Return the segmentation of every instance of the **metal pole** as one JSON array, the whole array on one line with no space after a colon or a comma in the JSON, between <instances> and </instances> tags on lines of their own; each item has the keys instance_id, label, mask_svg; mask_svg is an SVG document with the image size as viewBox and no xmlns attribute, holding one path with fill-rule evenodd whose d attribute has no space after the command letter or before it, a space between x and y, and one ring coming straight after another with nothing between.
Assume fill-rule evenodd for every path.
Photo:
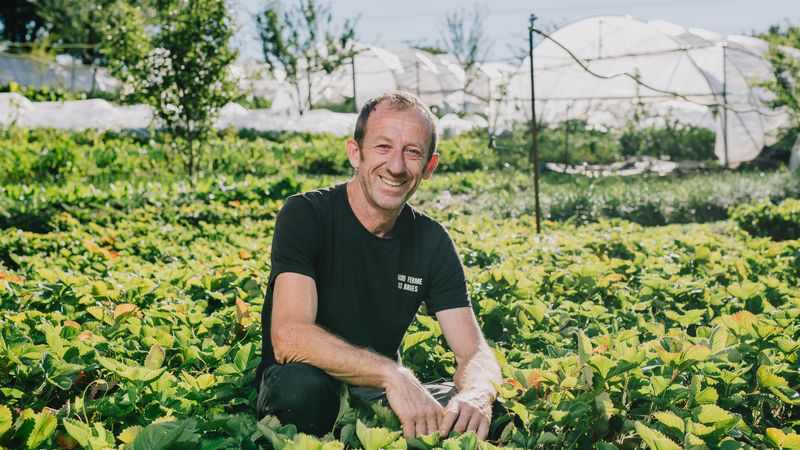
<instances>
[{"instance_id":1,"label":"metal pole","mask_svg":"<svg viewBox=\"0 0 800 450\"><path fill-rule=\"evenodd\" d=\"M539 192L539 169L538 146L538 128L536 116L535 99L534 66L533 54L534 44L534 26L537 15L531 14L529 18L529 49L530 69L531 91L531 148L529 156L529 160L533 163L534 179L535 207L536 233L540 235L541 229L541 214Z\"/></svg>"},{"instance_id":2,"label":"metal pole","mask_svg":"<svg viewBox=\"0 0 800 450\"><path fill-rule=\"evenodd\" d=\"M357 113L356 86L356 82L355 59L355 55L353 55L351 59L352 82L353 90L353 100L352 104L353 108L353 113Z\"/></svg>"},{"instance_id":3,"label":"metal pole","mask_svg":"<svg viewBox=\"0 0 800 450\"><path fill-rule=\"evenodd\" d=\"M416 61L415 64L416 87L416 94L419 98L420 92L420 84L419 69L419 65L420 65L419 61Z\"/></svg>"},{"instance_id":4,"label":"metal pole","mask_svg":"<svg viewBox=\"0 0 800 450\"><path fill-rule=\"evenodd\" d=\"M570 116L569 113L571 105L567 104L567 108L565 120L563 124L564 124L564 169L566 174L567 165L569 167L569 156L568 152L570 132L570 125L569 121Z\"/></svg>"},{"instance_id":5,"label":"metal pole","mask_svg":"<svg viewBox=\"0 0 800 450\"><path fill-rule=\"evenodd\" d=\"M723 115L722 120L724 152L724 165L727 169L729 166L729 158L728 135L728 112L727 91L726 48L728 43L724 42L722 44L723 70L723 90L722 94L723 100Z\"/></svg>"}]
</instances>

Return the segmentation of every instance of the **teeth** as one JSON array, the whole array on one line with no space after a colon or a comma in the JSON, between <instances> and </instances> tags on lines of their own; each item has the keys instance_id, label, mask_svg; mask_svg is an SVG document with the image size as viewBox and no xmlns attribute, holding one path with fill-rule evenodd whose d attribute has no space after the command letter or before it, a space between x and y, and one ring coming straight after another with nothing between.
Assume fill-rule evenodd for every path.
<instances>
[{"instance_id":1,"label":"teeth","mask_svg":"<svg viewBox=\"0 0 800 450\"><path fill-rule=\"evenodd\" d=\"M402 185L403 183L402 181L396 182L388 180L382 177L379 177L381 180L382 181L386 184L393 187L398 187Z\"/></svg>"}]
</instances>

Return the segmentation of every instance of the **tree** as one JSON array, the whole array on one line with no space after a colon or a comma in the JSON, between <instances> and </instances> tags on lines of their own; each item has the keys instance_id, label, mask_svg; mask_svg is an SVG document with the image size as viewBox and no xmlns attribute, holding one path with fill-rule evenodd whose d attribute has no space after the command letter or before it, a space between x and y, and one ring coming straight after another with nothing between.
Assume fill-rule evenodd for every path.
<instances>
[{"instance_id":1,"label":"tree","mask_svg":"<svg viewBox=\"0 0 800 450\"><path fill-rule=\"evenodd\" d=\"M3 24L2 36L13 43L10 49L22 53L29 52L35 48L44 48L49 54L56 50L62 54L68 54L86 64L94 64L101 63L98 48L102 41L103 31L106 27L107 11L117 0L10 0L0 5L0 19ZM135 3L146 9L149 1L126 0L131 4Z\"/></svg>"},{"instance_id":2,"label":"tree","mask_svg":"<svg viewBox=\"0 0 800 450\"><path fill-rule=\"evenodd\" d=\"M483 28L483 20L486 15L486 8L475 3L471 12L464 8L456 10L445 15L443 30L447 32L442 34L443 48L455 57L462 66L465 72L465 78L463 87L466 109L466 95L471 89L473 84L479 77L479 65L484 62L492 45L491 41L485 36Z\"/></svg>"},{"instance_id":3,"label":"tree","mask_svg":"<svg viewBox=\"0 0 800 450\"><path fill-rule=\"evenodd\" d=\"M792 121L792 126L795 130L800 127L800 76L800 59L798 55L800 51L800 27L787 24L785 28L777 25L771 26L767 32L761 34L760 37L771 43L767 56L773 68L774 80L765 84L776 96L771 106L776 107L786 107ZM799 52L790 52L784 47L794 47Z\"/></svg>"},{"instance_id":4,"label":"tree","mask_svg":"<svg viewBox=\"0 0 800 450\"><path fill-rule=\"evenodd\" d=\"M41 37L44 26L43 19L37 14L37 7L34 1L28 0L3 0L0 4L0 22L2 22L2 31L0 35L5 40L15 43L29 44L34 42ZM24 48L12 45L10 50L19 51L24 51Z\"/></svg>"},{"instance_id":5,"label":"tree","mask_svg":"<svg viewBox=\"0 0 800 450\"><path fill-rule=\"evenodd\" d=\"M347 19L339 30L333 27L330 6L319 5L315 0L302 0L288 10L284 10L279 0L270 0L264 10L256 16L264 58L270 74L274 76L278 68L285 73L286 80L293 88L297 97L297 107L300 114L313 107L314 75L323 72L328 75L354 57L355 53L353 46L355 35L354 27L357 19ZM305 103L302 97L305 88Z\"/></svg>"},{"instance_id":6,"label":"tree","mask_svg":"<svg viewBox=\"0 0 800 450\"><path fill-rule=\"evenodd\" d=\"M140 9L120 0L116 4L106 29L106 39L103 48L113 74L127 83L138 97L154 108L156 117L165 131L171 136L170 144L175 152L179 154L192 182L203 151L203 145L212 132L214 119L220 108L234 97L235 86L227 70L238 54L229 46L234 30L225 0L156 0L155 25L148 34L145 27L145 19Z\"/></svg>"}]
</instances>

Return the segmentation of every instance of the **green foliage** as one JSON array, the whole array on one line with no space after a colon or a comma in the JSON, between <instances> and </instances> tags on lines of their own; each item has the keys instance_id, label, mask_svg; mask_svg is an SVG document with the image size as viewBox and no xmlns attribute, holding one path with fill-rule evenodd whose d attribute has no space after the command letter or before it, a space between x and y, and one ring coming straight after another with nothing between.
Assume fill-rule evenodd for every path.
<instances>
[{"instance_id":1,"label":"green foliage","mask_svg":"<svg viewBox=\"0 0 800 450\"><path fill-rule=\"evenodd\" d=\"M320 5L316 0L302 0L285 11L279 0L270 0L263 11L256 16L264 58L271 75L277 70L282 70L288 83L294 88L298 111L301 115L305 111L313 108L314 84L313 77L320 72L329 74L350 60L355 54L353 43L355 36L355 20L347 19L340 29L335 29L332 24L333 19L329 6Z\"/></svg>"},{"instance_id":2,"label":"green foliage","mask_svg":"<svg viewBox=\"0 0 800 450\"><path fill-rule=\"evenodd\" d=\"M19 94L34 102L41 101L56 101L83 100L91 98L99 98L111 101L117 101L117 95L113 93L108 93L100 91L84 92L71 92L58 87L51 88L45 87L36 88L32 86L26 87L21 87L17 82L11 82L4 85L0 85L0 92L7 92Z\"/></svg>"},{"instance_id":3,"label":"green foliage","mask_svg":"<svg viewBox=\"0 0 800 450\"><path fill-rule=\"evenodd\" d=\"M549 173L541 178L542 212L549 220L587 223L610 218L620 218L646 225L724 220L731 206L769 199L773 202L800 195L800 178L785 170L763 172L723 172L661 177L654 176L591 178ZM57 130L12 128L0 132L0 185L29 184L67 184L71 182L97 186L146 179L155 182L170 183L181 178L168 157L169 135L108 132L70 132ZM206 140L207 153L195 170L199 179L222 175L236 179L249 176L271 177L281 173L293 173L298 179L315 181L319 177L330 182L342 181L352 173L340 137L302 133L241 131L226 130ZM533 213L531 174L524 169L495 169L499 156L486 147L480 135L464 135L440 141L440 164L431 181L423 183L414 201L422 204L433 202L440 208L457 213L475 214L487 210L499 216L508 217ZM13 217L0 210L0 222L27 228L26 223L43 223L39 212L18 210Z\"/></svg>"},{"instance_id":4,"label":"green foliage","mask_svg":"<svg viewBox=\"0 0 800 450\"><path fill-rule=\"evenodd\" d=\"M255 421L253 371L259 360L260 320L274 218L286 195L331 183L330 179L281 174L275 176L202 179L193 191L183 182L164 184L146 181L97 186L71 180L55 186L17 185L0 188L0 211L14 218L25 212L44 221L35 232L4 221L0 226L0 445L11 448L81 446L85 448L255 448L266 445L288 449L396 448L491 449L496 444L508 448L632 448L638 446L732 448L790 447L797 439L799 373L796 369L800 338L797 242L752 238L727 222L647 228L617 219L589 225L545 223L545 234L533 240L531 215L503 216L477 200L461 201L449 206L435 204L433 192L421 192L421 209L442 221L450 229L464 261L472 303L480 325L501 363L505 382L498 387L508 413L493 420L502 436L499 442L477 444L474 433L404 441L392 412L380 405L349 409L331 436L312 438L270 417ZM402 360L425 381L452 376L456 365L436 321L421 311L402 344ZM484 173L468 173L442 179L456 194L485 188L497 204L507 201Z\"/></svg>"},{"instance_id":5,"label":"green foliage","mask_svg":"<svg viewBox=\"0 0 800 450\"><path fill-rule=\"evenodd\" d=\"M220 108L234 97L235 85L228 73L228 67L236 58L237 52L229 46L234 30L232 19L225 0L157 0L156 5L156 25L154 33L147 33L144 27L145 22L140 9L119 1L105 32L108 36L104 50L109 59L112 73L129 83L138 97L154 108L159 124L172 138L171 146L181 158L191 180L194 180L195 170L202 156L206 139L212 134L214 119Z\"/></svg>"},{"instance_id":6,"label":"green foliage","mask_svg":"<svg viewBox=\"0 0 800 450\"><path fill-rule=\"evenodd\" d=\"M123 0L41 0L37 1L21 0L7 0L0 5L0 21L3 25L1 36L12 43L11 50L20 53L68 54L86 64L105 64L100 49L109 17L107 11L117 1L130 5L138 4L141 8L149 8L150 1L138 2Z\"/></svg>"},{"instance_id":7,"label":"green foliage","mask_svg":"<svg viewBox=\"0 0 800 450\"><path fill-rule=\"evenodd\" d=\"M619 138L621 153L624 157L637 156L654 156L662 159L679 160L713 161L717 159L714 153L715 133L705 128L689 125L685 125L673 120L667 120L664 127L651 126L639 128L628 127Z\"/></svg>"},{"instance_id":8,"label":"green foliage","mask_svg":"<svg viewBox=\"0 0 800 450\"><path fill-rule=\"evenodd\" d=\"M675 120L667 119L664 126L659 127L653 126L641 127L631 122L622 130L602 130L589 127L584 120L571 120L558 124L541 125L538 135L540 161L577 165L582 163L597 164L612 163L636 156L649 156L677 161L684 160L712 161L717 159L714 153L715 134L711 131L697 126L681 124ZM512 131L499 135L496 140L498 163L519 166L527 165L527 159L530 146L530 129L525 126L517 126Z\"/></svg>"},{"instance_id":9,"label":"green foliage","mask_svg":"<svg viewBox=\"0 0 800 450\"><path fill-rule=\"evenodd\" d=\"M772 43L766 57L772 66L775 79L764 85L774 93L776 97L772 103L773 107L786 107L792 121L792 128L800 128L800 91L798 87L798 80L800 80L800 59L786 51L780 46L792 47L800 50L800 27L788 23L785 28L780 26L771 26L767 32L763 33L758 36Z\"/></svg>"},{"instance_id":10,"label":"green foliage","mask_svg":"<svg viewBox=\"0 0 800 450\"><path fill-rule=\"evenodd\" d=\"M800 239L800 201L796 198L789 198L776 205L769 200L753 204L744 204L732 208L731 217L740 227L755 237L769 237L776 240Z\"/></svg>"}]
</instances>

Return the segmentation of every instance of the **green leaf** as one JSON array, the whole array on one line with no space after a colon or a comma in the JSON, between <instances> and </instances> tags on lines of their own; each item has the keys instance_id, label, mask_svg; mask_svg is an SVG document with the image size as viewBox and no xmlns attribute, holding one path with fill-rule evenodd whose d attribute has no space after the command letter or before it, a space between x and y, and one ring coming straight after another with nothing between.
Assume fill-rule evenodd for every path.
<instances>
[{"instance_id":1,"label":"green leaf","mask_svg":"<svg viewBox=\"0 0 800 450\"><path fill-rule=\"evenodd\" d=\"M13 423L13 419L12 414L9 408L5 405L0 405L0 437L2 437L11 427Z\"/></svg>"},{"instance_id":2,"label":"green leaf","mask_svg":"<svg viewBox=\"0 0 800 450\"><path fill-rule=\"evenodd\" d=\"M200 435L195 433L195 421L191 419L181 420L151 424L139 431L131 445L133 450L165 450L178 443L182 443L199 442Z\"/></svg>"},{"instance_id":3,"label":"green leaf","mask_svg":"<svg viewBox=\"0 0 800 450\"><path fill-rule=\"evenodd\" d=\"M602 441L600 441L595 444L595 449L598 450L618 450L620 449L616 446L612 444Z\"/></svg>"},{"instance_id":4,"label":"green leaf","mask_svg":"<svg viewBox=\"0 0 800 450\"><path fill-rule=\"evenodd\" d=\"M36 448L48 439L52 435L56 428L58 422L55 416L49 412L41 412L36 417L33 429L27 440L27 447L30 449Z\"/></svg>"},{"instance_id":5,"label":"green leaf","mask_svg":"<svg viewBox=\"0 0 800 450\"><path fill-rule=\"evenodd\" d=\"M438 446L440 439L438 431L433 433L425 436L416 437L407 439L408 444L415 448L425 450L431 450Z\"/></svg>"},{"instance_id":6,"label":"green leaf","mask_svg":"<svg viewBox=\"0 0 800 450\"><path fill-rule=\"evenodd\" d=\"M641 437L651 450L680 450L681 447L658 431L650 428L638 421L635 424L635 428L640 437Z\"/></svg>"},{"instance_id":7,"label":"green leaf","mask_svg":"<svg viewBox=\"0 0 800 450\"><path fill-rule=\"evenodd\" d=\"M252 344L248 343L241 346L236 355L233 363L236 368L242 373L254 368L254 358L255 350Z\"/></svg>"},{"instance_id":8,"label":"green leaf","mask_svg":"<svg viewBox=\"0 0 800 450\"><path fill-rule=\"evenodd\" d=\"M582 330L578 330L577 334L578 350L579 361L583 364L587 363L592 353L592 347L591 343L589 339Z\"/></svg>"},{"instance_id":9,"label":"green leaf","mask_svg":"<svg viewBox=\"0 0 800 450\"><path fill-rule=\"evenodd\" d=\"M155 370L161 368L165 358L165 353L164 348L157 344L153 344L150 349L144 363L144 367L148 369Z\"/></svg>"},{"instance_id":10,"label":"green leaf","mask_svg":"<svg viewBox=\"0 0 800 450\"><path fill-rule=\"evenodd\" d=\"M430 339L434 337L434 333L429 330L427 331L420 331L406 335L403 341L403 349L404 351Z\"/></svg>"},{"instance_id":11,"label":"green leaf","mask_svg":"<svg viewBox=\"0 0 800 450\"><path fill-rule=\"evenodd\" d=\"M657 412L653 415L658 421L667 426L679 430L682 434L685 428L683 419L678 416L672 412L666 411L664 412Z\"/></svg>"},{"instance_id":12,"label":"green leaf","mask_svg":"<svg viewBox=\"0 0 800 450\"><path fill-rule=\"evenodd\" d=\"M757 371L757 377L760 383L764 388L777 387L788 387L788 381L782 377L773 373L770 367L761 365Z\"/></svg>"},{"instance_id":13,"label":"green leaf","mask_svg":"<svg viewBox=\"0 0 800 450\"><path fill-rule=\"evenodd\" d=\"M92 432L88 425L80 421L74 420L75 419L63 418L63 424L68 434L79 443L82 447L86 448L89 447L89 442L92 436Z\"/></svg>"},{"instance_id":14,"label":"green leaf","mask_svg":"<svg viewBox=\"0 0 800 450\"><path fill-rule=\"evenodd\" d=\"M728 292L735 297L742 300L747 300L761 293L764 289L764 284L746 281L740 284L739 283L733 284L727 287Z\"/></svg>"},{"instance_id":15,"label":"green leaf","mask_svg":"<svg viewBox=\"0 0 800 450\"><path fill-rule=\"evenodd\" d=\"M138 434L144 427L138 425L134 425L126 428L117 436L117 440L118 439L125 444L129 444L133 442Z\"/></svg>"},{"instance_id":16,"label":"green leaf","mask_svg":"<svg viewBox=\"0 0 800 450\"><path fill-rule=\"evenodd\" d=\"M719 325L712 330L712 331L709 337L709 345L713 354L719 353L727 347L727 343L729 336L727 329Z\"/></svg>"},{"instance_id":17,"label":"green leaf","mask_svg":"<svg viewBox=\"0 0 800 450\"><path fill-rule=\"evenodd\" d=\"M384 428L369 428L359 420L356 422L356 434L359 440L364 447L364 450L376 450L389 448L400 437L402 433L398 431L394 432L388 430Z\"/></svg>"},{"instance_id":18,"label":"green leaf","mask_svg":"<svg viewBox=\"0 0 800 450\"><path fill-rule=\"evenodd\" d=\"M597 411L601 413L606 420L609 420L615 411L613 403L608 393L604 391L598 395L595 399L595 407Z\"/></svg>"},{"instance_id":19,"label":"green leaf","mask_svg":"<svg viewBox=\"0 0 800 450\"><path fill-rule=\"evenodd\" d=\"M436 320L429 316L418 314L415 319L420 322L425 328L433 332L436 337L442 336L442 332L440 326Z\"/></svg>"},{"instance_id":20,"label":"green leaf","mask_svg":"<svg viewBox=\"0 0 800 450\"><path fill-rule=\"evenodd\" d=\"M738 420L737 416L713 404L699 406L693 410L693 416L696 420L698 422L702 424L716 424L722 422L727 422L733 420Z\"/></svg>"},{"instance_id":21,"label":"green leaf","mask_svg":"<svg viewBox=\"0 0 800 450\"><path fill-rule=\"evenodd\" d=\"M607 379L609 372L617 366L617 363L606 357L602 355L596 355L591 358L589 363L599 372L603 379Z\"/></svg>"},{"instance_id":22,"label":"green leaf","mask_svg":"<svg viewBox=\"0 0 800 450\"><path fill-rule=\"evenodd\" d=\"M775 443L775 445L782 449L800 449L800 435L793 433L786 434L781 430L774 428L768 428L766 432L767 436Z\"/></svg>"},{"instance_id":23,"label":"green leaf","mask_svg":"<svg viewBox=\"0 0 800 450\"><path fill-rule=\"evenodd\" d=\"M715 388L711 387L706 387L695 396L695 402L698 404L716 404L719 397L717 392Z\"/></svg>"},{"instance_id":24,"label":"green leaf","mask_svg":"<svg viewBox=\"0 0 800 450\"><path fill-rule=\"evenodd\" d=\"M576 387L578 382L577 378L573 376L571 376L564 378L564 380L560 383L560 387L564 389L571 389Z\"/></svg>"},{"instance_id":25,"label":"green leaf","mask_svg":"<svg viewBox=\"0 0 800 450\"><path fill-rule=\"evenodd\" d=\"M160 377L165 372L166 368L162 368L155 370L140 366L129 366L119 361L101 356L97 356L97 360L103 367L121 377L131 381L149 383L154 381Z\"/></svg>"}]
</instances>

